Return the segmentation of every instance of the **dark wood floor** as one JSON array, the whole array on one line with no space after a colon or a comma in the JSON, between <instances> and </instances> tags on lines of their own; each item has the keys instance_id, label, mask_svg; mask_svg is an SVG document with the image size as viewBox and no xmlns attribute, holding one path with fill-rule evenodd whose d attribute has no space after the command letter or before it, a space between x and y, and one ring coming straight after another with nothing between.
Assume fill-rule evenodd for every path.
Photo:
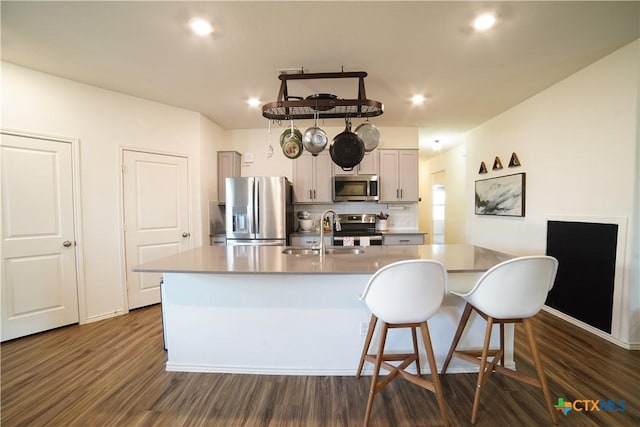
<instances>
[{"instance_id":1,"label":"dark wood floor","mask_svg":"<svg viewBox=\"0 0 640 427\"><path fill-rule=\"evenodd\" d=\"M1 426L359 426L364 415L370 377L317 377L182 373L166 372L159 306L152 306L116 318L81 326L75 325L1 344ZM535 323L554 401L560 396L568 400L589 399L626 400L626 412L571 412L566 416L558 414L559 426L640 426L640 352L624 350L542 311L536 318ZM539 390L494 374L485 388L477 426L530 426L551 425ZM435 396L401 379L396 379L376 397L370 426L424 426L441 425ZM469 425L475 382L474 374L447 374L442 379L450 419L453 426ZM519 369L532 372L528 352L524 351L522 329L516 328L516 359Z\"/></svg>"}]
</instances>

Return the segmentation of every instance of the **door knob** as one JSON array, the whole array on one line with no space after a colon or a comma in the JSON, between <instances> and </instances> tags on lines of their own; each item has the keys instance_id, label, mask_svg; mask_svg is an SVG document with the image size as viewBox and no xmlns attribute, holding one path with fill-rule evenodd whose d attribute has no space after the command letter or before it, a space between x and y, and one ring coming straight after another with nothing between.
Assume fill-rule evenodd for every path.
<instances>
[{"instance_id":1,"label":"door knob","mask_svg":"<svg viewBox=\"0 0 640 427\"><path fill-rule=\"evenodd\" d=\"M182 237L186 237L185 238L190 236L190 233L186 232L183 232L182 235Z\"/></svg>"},{"instance_id":2,"label":"door knob","mask_svg":"<svg viewBox=\"0 0 640 427\"><path fill-rule=\"evenodd\" d=\"M70 241L64 241L63 244L64 247L70 247L72 244L72 242Z\"/></svg>"}]
</instances>

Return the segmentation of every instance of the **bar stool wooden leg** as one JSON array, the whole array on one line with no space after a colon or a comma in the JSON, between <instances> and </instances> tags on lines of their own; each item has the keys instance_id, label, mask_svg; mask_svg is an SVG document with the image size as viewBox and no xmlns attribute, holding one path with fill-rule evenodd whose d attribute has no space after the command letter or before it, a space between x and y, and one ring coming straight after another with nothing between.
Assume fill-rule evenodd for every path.
<instances>
[{"instance_id":1,"label":"bar stool wooden leg","mask_svg":"<svg viewBox=\"0 0 640 427\"><path fill-rule=\"evenodd\" d=\"M387 336L388 327L386 322L382 322L382 326L380 336L380 340L378 348L378 351L375 362L375 366L372 378L370 389L370 394L368 398L367 406L365 414L364 425L366 427L368 424L371 414L373 405L373 401L375 396L379 390L378 383L378 378L381 366L383 361L384 349Z\"/></svg>"},{"instance_id":2,"label":"bar stool wooden leg","mask_svg":"<svg viewBox=\"0 0 640 427\"><path fill-rule=\"evenodd\" d=\"M422 375L421 374L420 363L418 349L417 342L417 338L416 327L411 327L412 340L413 348L413 352L415 356L416 360L415 361L417 373L418 376Z\"/></svg>"},{"instance_id":3,"label":"bar stool wooden leg","mask_svg":"<svg viewBox=\"0 0 640 427\"><path fill-rule=\"evenodd\" d=\"M487 360L488 356L493 323L493 318L488 316L487 321L484 344L483 346L478 377L472 412L471 423L474 424L476 423L478 409L479 409L480 396L483 385L485 381L485 376L487 369Z\"/></svg>"},{"instance_id":4,"label":"bar stool wooden leg","mask_svg":"<svg viewBox=\"0 0 640 427\"><path fill-rule=\"evenodd\" d=\"M505 346L504 333L505 328L504 327L504 323L500 323L500 350L502 350L502 354L500 360L500 365L504 367L505 361L505 354L504 350Z\"/></svg>"},{"instance_id":5,"label":"bar stool wooden leg","mask_svg":"<svg viewBox=\"0 0 640 427\"><path fill-rule=\"evenodd\" d=\"M361 358L359 364L356 375L356 378L360 378L363 367L364 366L365 358L369 350L370 345L375 328L378 318L374 315L372 315L370 320L368 329L367 333L363 347Z\"/></svg>"},{"instance_id":6,"label":"bar stool wooden leg","mask_svg":"<svg viewBox=\"0 0 640 427\"><path fill-rule=\"evenodd\" d=\"M465 307L453 340L450 348L442 368L441 374L445 374L454 352L456 349L463 332L467 323L473 308L468 302Z\"/></svg>"},{"instance_id":7,"label":"bar stool wooden leg","mask_svg":"<svg viewBox=\"0 0 640 427\"><path fill-rule=\"evenodd\" d=\"M442 418L445 426L449 426L449 423L446 411L446 407L438 372L437 365L432 347L430 336L427 323L423 322L420 326L421 327L422 337L431 373L431 380L434 386L436 396L439 406Z\"/></svg>"},{"instance_id":8,"label":"bar stool wooden leg","mask_svg":"<svg viewBox=\"0 0 640 427\"><path fill-rule=\"evenodd\" d=\"M539 352L530 321L530 319L523 319L523 324L528 340L540 384L553 424L557 424L556 412L553 407L551 397Z\"/></svg>"}]
</instances>

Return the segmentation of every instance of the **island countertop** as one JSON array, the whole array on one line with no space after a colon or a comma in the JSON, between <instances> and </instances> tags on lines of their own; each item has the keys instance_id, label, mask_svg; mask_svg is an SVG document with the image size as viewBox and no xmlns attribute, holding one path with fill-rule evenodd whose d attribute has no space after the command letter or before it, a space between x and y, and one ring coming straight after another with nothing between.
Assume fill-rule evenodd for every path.
<instances>
[{"instance_id":1,"label":"island countertop","mask_svg":"<svg viewBox=\"0 0 640 427\"><path fill-rule=\"evenodd\" d=\"M141 272L224 274L233 273L252 274L371 274L384 266L397 261L411 259L434 259L444 264L449 273L482 272L503 261L512 258L510 255L485 248L466 244L447 245L368 246L363 248L365 253L353 254L326 255L322 257L310 255L287 255L282 253L283 246L206 246L197 248L134 267L132 271Z\"/></svg>"}]
</instances>

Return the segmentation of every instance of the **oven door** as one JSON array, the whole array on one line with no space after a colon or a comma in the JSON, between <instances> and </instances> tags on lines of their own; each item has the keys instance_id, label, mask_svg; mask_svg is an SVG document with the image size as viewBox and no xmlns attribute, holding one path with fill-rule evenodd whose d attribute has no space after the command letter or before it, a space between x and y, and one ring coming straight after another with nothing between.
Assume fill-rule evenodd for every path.
<instances>
[{"instance_id":1,"label":"oven door","mask_svg":"<svg viewBox=\"0 0 640 427\"><path fill-rule=\"evenodd\" d=\"M344 236L340 235L338 236L334 235L333 240L333 246L378 246L382 245L382 235L375 234L377 235L357 236L359 235Z\"/></svg>"}]
</instances>

